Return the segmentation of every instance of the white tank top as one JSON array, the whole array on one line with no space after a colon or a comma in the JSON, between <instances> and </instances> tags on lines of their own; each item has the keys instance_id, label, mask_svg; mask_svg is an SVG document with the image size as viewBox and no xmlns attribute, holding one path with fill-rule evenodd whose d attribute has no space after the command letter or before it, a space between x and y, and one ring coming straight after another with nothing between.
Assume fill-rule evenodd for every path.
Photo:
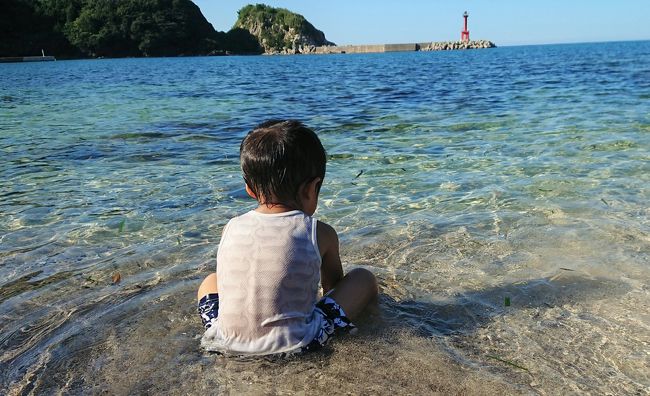
<instances>
[{"instance_id":1,"label":"white tank top","mask_svg":"<svg viewBox=\"0 0 650 396\"><path fill-rule=\"evenodd\" d=\"M317 221L299 210L275 214L264 214L251 211L243 215L231 219L224 229L217 256L217 283L219 295L219 311L216 323L204 333L201 343L204 348L232 354L251 355L264 355L291 351L306 345L313 340L321 324L314 312L319 289L321 260L316 237Z\"/></svg>"}]
</instances>

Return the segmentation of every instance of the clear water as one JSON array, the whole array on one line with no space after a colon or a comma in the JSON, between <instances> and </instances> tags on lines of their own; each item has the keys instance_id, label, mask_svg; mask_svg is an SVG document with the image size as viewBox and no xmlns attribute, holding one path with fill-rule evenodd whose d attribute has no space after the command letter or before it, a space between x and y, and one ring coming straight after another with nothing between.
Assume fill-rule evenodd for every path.
<instances>
[{"instance_id":1,"label":"clear water","mask_svg":"<svg viewBox=\"0 0 650 396\"><path fill-rule=\"evenodd\" d=\"M517 47L481 51L314 56L97 60L0 65L0 387L9 394L48 393L287 393L294 392L409 393L563 393L650 394L650 42ZM383 295L362 321L359 336L336 340L326 352L284 361L226 359L199 350L200 322L194 311L195 289L212 268L221 229L228 219L253 207L243 191L237 156L240 139L255 124L267 118L299 118L317 130L329 154L328 172L317 215L340 231L344 267L365 266L379 277ZM119 285L111 282L115 272L122 276Z\"/></svg>"}]
</instances>

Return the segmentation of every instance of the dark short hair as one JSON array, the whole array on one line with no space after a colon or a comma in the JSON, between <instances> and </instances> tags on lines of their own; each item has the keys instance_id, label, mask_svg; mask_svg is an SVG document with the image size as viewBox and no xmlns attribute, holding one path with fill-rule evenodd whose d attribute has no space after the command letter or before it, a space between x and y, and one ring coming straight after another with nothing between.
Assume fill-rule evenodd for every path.
<instances>
[{"instance_id":1,"label":"dark short hair","mask_svg":"<svg viewBox=\"0 0 650 396\"><path fill-rule=\"evenodd\" d=\"M298 203L298 193L301 185L318 177L324 179L326 168L326 153L318 137L315 133L300 122L295 120L270 120L259 125L249 132L242 142L240 149L240 160L244 178L247 185L254 193L260 202L268 204L278 203L287 204ZM272 196L280 202L268 202Z\"/></svg>"}]
</instances>

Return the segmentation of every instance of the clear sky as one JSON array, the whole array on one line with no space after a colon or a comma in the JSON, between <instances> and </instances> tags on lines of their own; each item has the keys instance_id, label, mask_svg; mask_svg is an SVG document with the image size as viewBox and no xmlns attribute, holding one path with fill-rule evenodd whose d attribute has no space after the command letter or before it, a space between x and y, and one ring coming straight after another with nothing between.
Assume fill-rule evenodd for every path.
<instances>
[{"instance_id":1,"label":"clear sky","mask_svg":"<svg viewBox=\"0 0 650 396\"><path fill-rule=\"evenodd\" d=\"M459 40L462 22L462 14L466 9L469 13L469 28L472 39L488 39L499 45L507 45L630 40L650 40L650 0L553 0L537 1L515 0L405 0L334 0L324 1L302 0L268 0L263 4L285 8L303 15L317 28L325 33L327 39L341 45L348 44L372 44ZM193 0L216 29L222 31L229 30L237 19L237 10L253 1L227 0Z\"/></svg>"}]
</instances>

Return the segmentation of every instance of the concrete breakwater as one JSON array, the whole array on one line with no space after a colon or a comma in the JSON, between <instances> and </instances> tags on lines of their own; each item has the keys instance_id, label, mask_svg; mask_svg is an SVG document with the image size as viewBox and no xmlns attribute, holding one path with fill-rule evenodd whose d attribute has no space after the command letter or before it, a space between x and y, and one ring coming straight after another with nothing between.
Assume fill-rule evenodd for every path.
<instances>
[{"instance_id":1,"label":"concrete breakwater","mask_svg":"<svg viewBox=\"0 0 650 396\"><path fill-rule=\"evenodd\" d=\"M56 61L55 57L51 56L31 56L27 57L0 57L0 63L5 63L26 62L33 62L52 61Z\"/></svg>"},{"instance_id":2,"label":"concrete breakwater","mask_svg":"<svg viewBox=\"0 0 650 396\"><path fill-rule=\"evenodd\" d=\"M496 46L493 42L486 40L475 40L471 41L466 41L468 42L460 41L440 42L422 43L418 44L419 50L424 51L456 50L469 49L474 49L495 48Z\"/></svg>"},{"instance_id":3,"label":"concrete breakwater","mask_svg":"<svg viewBox=\"0 0 650 396\"><path fill-rule=\"evenodd\" d=\"M356 53L374 53L397 52L432 51L493 48L497 46L493 42L486 40L474 40L471 41L424 42L420 43L394 44L362 45L328 46L294 46L294 48L285 50L282 54L333 54Z\"/></svg>"}]
</instances>

